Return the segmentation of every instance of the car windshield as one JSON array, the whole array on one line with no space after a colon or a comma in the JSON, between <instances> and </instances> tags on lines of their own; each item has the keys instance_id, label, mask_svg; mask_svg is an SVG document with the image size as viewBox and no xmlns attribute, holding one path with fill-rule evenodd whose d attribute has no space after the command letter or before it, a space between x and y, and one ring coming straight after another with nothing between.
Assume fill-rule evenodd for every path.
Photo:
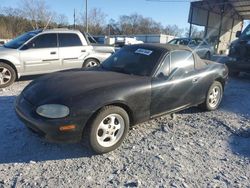
<instances>
[{"instance_id":1,"label":"car windshield","mask_svg":"<svg viewBox=\"0 0 250 188\"><path fill-rule=\"evenodd\" d=\"M41 32L41 30L38 30L34 31L28 32L16 38L5 44L4 43L4 47L9 48L17 49L21 46L27 41L36 35L40 32Z\"/></svg>"},{"instance_id":2,"label":"car windshield","mask_svg":"<svg viewBox=\"0 0 250 188\"><path fill-rule=\"evenodd\" d=\"M188 39L174 39L170 41L169 44L182 45L188 45L189 41Z\"/></svg>"},{"instance_id":3,"label":"car windshield","mask_svg":"<svg viewBox=\"0 0 250 188\"><path fill-rule=\"evenodd\" d=\"M245 30L243 32L241 36L242 39L245 40L250 40L250 23Z\"/></svg>"},{"instance_id":4,"label":"car windshield","mask_svg":"<svg viewBox=\"0 0 250 188\"><path fill-rule=\"evenodd\" d=\"M101 64L102 68L106 70L112 71L141 76L150 76L154 68L157 64L161 57L163 52L163 50L159 48L151 48L139 46L128 46L121 49Z\"/></svg>"}]
</instances>

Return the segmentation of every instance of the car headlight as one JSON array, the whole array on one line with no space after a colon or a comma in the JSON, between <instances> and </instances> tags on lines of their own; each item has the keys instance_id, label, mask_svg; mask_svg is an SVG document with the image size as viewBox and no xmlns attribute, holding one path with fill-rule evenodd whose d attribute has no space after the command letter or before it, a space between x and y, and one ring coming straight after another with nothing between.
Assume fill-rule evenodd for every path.
<instances>
[{"instance_id":1,"label":"car headlight","mask_svg":"<svg viewBox=\"0 0 250 188\"><path fill-rule=\"evenodd\" d=\"M47 104L39 106L36 110L37 114L39 114L41 116L48 118L62 118L68 116L70 111L69 112L69 108L67 106L58 104Z\"/></svg>"}]
</instances>

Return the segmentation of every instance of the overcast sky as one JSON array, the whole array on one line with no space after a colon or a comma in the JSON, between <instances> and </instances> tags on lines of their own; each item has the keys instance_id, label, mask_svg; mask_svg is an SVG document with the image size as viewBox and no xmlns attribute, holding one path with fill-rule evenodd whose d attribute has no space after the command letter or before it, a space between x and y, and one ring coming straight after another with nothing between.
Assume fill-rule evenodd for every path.
<instances>
[{"instance_id":1,"label":"overcast sky","mask_svg":"<svg viewBox=\"0 0 250 188\"><path fill-rule=\"evenodd\" d=\"M188 16L190 4L189 2L174 2L176 1L168 2L158 2L143 0L88 0L89 9L94 8L98 8L102 9L102 11L108 15L107 21L112 18L116 20L121 15L129 15L133 13L138 13L146 17L152 17L154 20L162 23L162 25L166 25L170 24L171 25L175 24L182 28L189 26L188 21ZM50 9L60 13L65 14L68 18L68 20L71 24L73 21L73 12L74 8L79 12L83 12L85 9L85 0L46 0L47 4L49 5ZM7 6L15 8L21 5L21 0L1 0L0 6Z\"/></svg>"}]
</instances>

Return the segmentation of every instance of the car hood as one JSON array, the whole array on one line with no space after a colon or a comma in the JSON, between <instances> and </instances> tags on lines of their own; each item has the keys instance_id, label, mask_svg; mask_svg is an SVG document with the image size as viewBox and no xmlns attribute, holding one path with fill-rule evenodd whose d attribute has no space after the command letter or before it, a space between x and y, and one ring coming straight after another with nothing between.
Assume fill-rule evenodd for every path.
<instances>
[{"instance_id":1,"label":"car hood","mask_svg":"<svg viewBox=\"0 0 250 188\"><path fill-rule=\"evenodd\" d=\"M143 77L125 74L115 72L91 70L92 71L84 71L81 69L79 70L73 70L61 72L53 73L39 78L31 83L26 87L22 93L25 98L34 105L38 105L52 103L57 103L64 104L68 101L72 100L80 96L84 97L85 94L94 92L98 89L104 89L116 86L120 86L129 82L133 82L143 79Z\"/></svg>"},{"instance_id":2,"label":"car hood","mask_svg":"<svg viewBox=\"0 0 250 188\"><path fill-rule=\"evenodd\" d=\"M0 49L0 55L7 54L12 52L16 52L18 50L10 48L6 48L3 46L1 46Z\"/></svg>"}]
</instances>

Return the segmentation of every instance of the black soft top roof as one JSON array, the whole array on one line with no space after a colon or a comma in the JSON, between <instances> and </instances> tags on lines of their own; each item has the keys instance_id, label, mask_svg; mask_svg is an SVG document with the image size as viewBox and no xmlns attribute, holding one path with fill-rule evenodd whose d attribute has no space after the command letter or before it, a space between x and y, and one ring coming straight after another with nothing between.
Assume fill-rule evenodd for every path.
<instances>
[{"instance_id":1,"label":"black soft top roof","mask_svg":"<svg viewBox=\"0 0 250 188\"><path fill-rule=\"evenodd\" d=\"M192 51L189 47L181 45L165 44L160 44L156 43L158 44L150 43L146 43L142 44L136 44L132 46L137 46L139 48L147 48L147 47L151 49L153 48L160 49L168 51L179 50L185 50Z\"/></svg>"},{"instance_id":2,"label":"black soft top roof","mask_svg":"<svg viewBox=\"0 0 250 188\"><path fill-rule=\"evenodd\" d=\"M165 44L145 43L143 44L139 44L131 45L138 48L139 48L157 49L158 50L167 52L177 50L187 50L193 53L195 61L195 68L199 69L207 65L207 63L198 56L193 50L186 46L181 45Z\"/></svg>"}]
</instances>

